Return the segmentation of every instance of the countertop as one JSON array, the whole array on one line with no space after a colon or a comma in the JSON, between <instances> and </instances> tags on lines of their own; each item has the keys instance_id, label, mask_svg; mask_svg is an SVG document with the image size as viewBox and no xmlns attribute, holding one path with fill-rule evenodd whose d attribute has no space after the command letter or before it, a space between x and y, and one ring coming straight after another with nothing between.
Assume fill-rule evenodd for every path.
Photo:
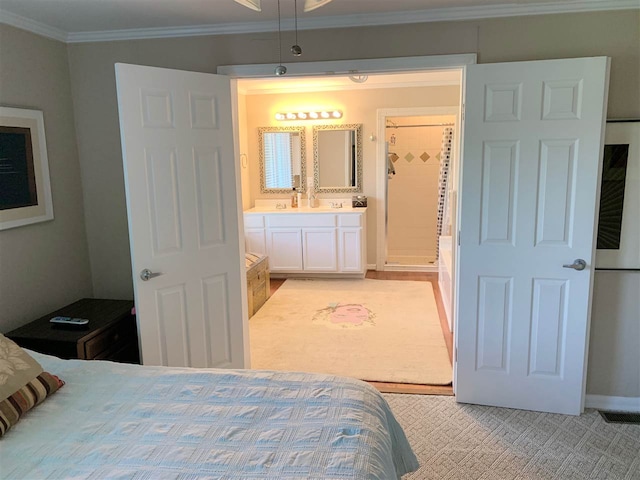
<instances>
[{"instance_id":1,"label":"countertop","mask_svg":"<svg viewBox=\"0 0 640 480\"><path fill-rule=\"evenodd\" d=\"M335 208L325 205L313 208L305 206L293 208L288 204L285 210L274 206L265 206L255 207L244 211L243 214L290 214L329 213L338 214L363 213L366 211L366 207L359 207L355 208L346 205L341 208Z\"/></svg>"}]
</instances>

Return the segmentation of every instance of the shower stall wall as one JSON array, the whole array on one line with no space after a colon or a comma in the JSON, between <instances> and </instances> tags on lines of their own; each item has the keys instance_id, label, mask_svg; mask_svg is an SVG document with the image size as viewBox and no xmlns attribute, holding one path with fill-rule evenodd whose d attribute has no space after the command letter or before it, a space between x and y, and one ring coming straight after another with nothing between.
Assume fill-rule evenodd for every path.
<instances>
[{"instance_id":1,"label":"shower stall wall","mask_svg":"<svg viewBox=\"0 0 640 480\"><path fill-rule=\"evenodd\" d=\"M386 139L389 152L388 158L389 166L387 201L387 251L386 264L390 266L432 266L436 262L438 253L438 238L445 213L444 202L447 193L443 193L441 163L444 159L443 136L445 129L452 131L451 116L412 117L387 117Z\"/></svg>"}]
</instances>

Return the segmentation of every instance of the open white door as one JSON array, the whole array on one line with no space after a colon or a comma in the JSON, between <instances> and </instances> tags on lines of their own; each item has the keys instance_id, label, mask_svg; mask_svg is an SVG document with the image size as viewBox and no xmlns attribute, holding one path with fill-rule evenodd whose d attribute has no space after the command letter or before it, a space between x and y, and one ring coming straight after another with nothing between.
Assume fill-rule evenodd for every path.
<instances>
[{"instance_id":1,"label":"open white door","mask_svg":"<svg viewBox=\"0 0 640 480\"><path fill-rule=\"evenodd\" d=\"M459 258L456 397L461 402L572 414L580 414L583 406L594 256L595 225L599 193L601 157L608 81L608 58L591 58L477 65L467 66L460 220L461 224ZM584 259L587 268L565 268L577 259Z\"/></svg>"},{"instance_id":2,"label":"open white door","mask_svg":"<svg viewBox=\"0 0 640 480\"><path fill-rule=\"evenodd\" d=\"M240 248L238 200L233 131L230 80L223 76L122 64L116 64L118 100L135 296L142 358L144 364L155 365L240 368L245 366L244 334L247 326L247 310L243 299L246 294L244 266Z\"/></svg>"}]
</instances>

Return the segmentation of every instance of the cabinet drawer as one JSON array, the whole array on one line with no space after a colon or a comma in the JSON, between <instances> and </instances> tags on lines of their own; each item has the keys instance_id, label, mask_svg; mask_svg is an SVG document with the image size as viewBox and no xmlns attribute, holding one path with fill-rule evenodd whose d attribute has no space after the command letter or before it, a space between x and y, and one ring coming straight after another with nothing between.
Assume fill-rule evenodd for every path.
<instances>
[{"instance_id":1,"label":"cabinet drawer","mask_svg":"<svg viewBox=\"0 0 640 480\"><path fill-rule=\"evenodd\" d=\"M265 222L264 221L264 216L262 215L245 215L244 218L244 224L246 228L260 228L264 227Z\"/></svg>"},{"instance_id":2,"label":"cabinet drawer","mask_svg":"<svg viewBox=\"0 0 640 480\"><path fill-rule=\"evenodd\" d=\"M102 353L113 348L116 344L122 344L128 342L132 337L132 330L136 329L130 318L129 321L123 321L85 342L84 349L85 359L93 359L101 356Z\"/></svg>"},{"instance_id":3,"label":"cabinet drawer","mask_svg":"<svg viewBox=\"0 0 640 480\"><path fill-rule=\"evenodd\" d=\"M351 214L349 215L339 215L339 227L362 227L362 222L363 214Z\"/></svg>"},{"instance_id":4,"label":"cabinet drawer","mask_svg":"<svg viewBox=\"0 0 640 480\"><path fill-rule=\"evenodd\" d=\"M336 226L336 215L332 214L293 214L289 215L283 214L276 214L268 217L268 227L332 227Z\"/></svg>"}]
</instances>

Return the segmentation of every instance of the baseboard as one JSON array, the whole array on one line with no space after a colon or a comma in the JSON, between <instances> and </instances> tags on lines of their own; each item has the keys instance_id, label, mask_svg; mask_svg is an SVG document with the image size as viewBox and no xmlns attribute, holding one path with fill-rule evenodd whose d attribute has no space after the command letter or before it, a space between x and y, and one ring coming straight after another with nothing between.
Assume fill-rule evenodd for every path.
<instances>
[{"instance_id":1,"label":"baseboard","mask_svg":"<svg viewBox=\"0 0 640 480\"><path fill-rule=\"evenodd\" d=\"M627 412L640 412L640 397L628 397L610 396L586 394L585 407L603 410Z\"/></svg>"},{"instance_id":2,"label":"baseboard","mask_svg":"<svg viewBox=\"0 0 640 480\"><path fill-rule=\"evenodd\" d=\"M437 273L438 271L438 266L414 265L385 265L384 270L386 272L408 272Z\"/></svg>"},{"instance_id":3,"label":"baseboard","mask_svg":"<svg viewBox=\"0 0 640 480\"><path fill-rule=\"evenodd\" d=\"M366 270L371 270L375 271L377 268L377 264L367 264L366 268L368 269Z\"/></svg>"}]
</instances>

